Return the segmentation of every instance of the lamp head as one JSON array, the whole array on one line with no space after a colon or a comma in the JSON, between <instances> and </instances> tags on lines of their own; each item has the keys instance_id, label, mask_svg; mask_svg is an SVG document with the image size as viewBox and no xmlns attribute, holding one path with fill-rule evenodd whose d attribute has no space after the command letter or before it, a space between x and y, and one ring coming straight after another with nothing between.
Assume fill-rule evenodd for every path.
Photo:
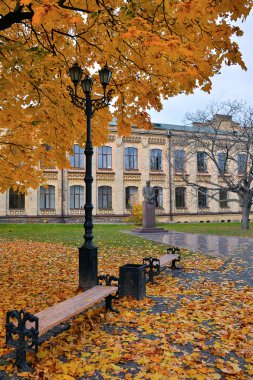
<instances>
[{"instance_id":1,"label":"lamp head","mask_svg":"<svg viewBox=\"0 0 253 380\"><path fill-rule=\"evenodd\" d=\"M69 70L69 73L72 81L75 86L81 81L82 74L83 72L82 68L77 64L79 63L75 63Z\"/></svg>"},{"instance_id":2,"label":"lamp head","mask_svg":"<svg viewBox=\"0 0 253 380\"><path fill-rule=\"evenodd\" d=\"M92 89L93 83L91 77L90 77L86 75L84 79L81 81L81 85L84 93L90 93Z\"/></svg>"},{"instance_id":3,"label":"lamp head","mask_svg":"<svg viewBox=\"0 0 253 380\"><path fill-rule=\"evenodd\" d=\"M111 76L112 76L112 71L108 68L107 64L100 70L99 71L100 81L102 85L104 88L109 84Z\"/></svg>"}]
</instances>

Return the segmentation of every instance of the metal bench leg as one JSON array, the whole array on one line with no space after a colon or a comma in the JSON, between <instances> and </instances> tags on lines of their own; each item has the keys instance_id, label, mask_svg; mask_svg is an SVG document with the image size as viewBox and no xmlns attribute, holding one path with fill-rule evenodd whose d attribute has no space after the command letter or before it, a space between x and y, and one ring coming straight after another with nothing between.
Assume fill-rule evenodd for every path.
<instances>
[{"instance_id":1,"label":"metal bench leg","mask_svg":"<svg viewBox=\"0 0 253 380\"><path fill-rule=\"evenodd\" d=\"M116 313L120 313L119 312L117 309L113 308L112 304L112 300L116 298L118 296L116 295L114 296L110 295L105 298L106 305L106 309Z\"/></svg>"},{"instance_id":2,"label":"metal bench leg","mask_svg":"<svg viewBox=\"0 0 253 380\"><path fill-rule=\"evenodd\" d=\"M172 265L169 267L172 269L181 269L176 266L176 261L180 261L178 259L174 259L173 261L172 259Z\"/></svg>"},{"instance_id":3,"label":"metal bench leg","mask_svg":"<svg viewBox=\"0 0 253 380\"><path fill-rule=\"evenodd\" d=\"M172 260L172 265L169 267L172 269L181 269L176 266L176 262L179 262L181 260L181 256L180 249L176 247L172 247L167 249L167 253L178 255L178 257Z\"/></svg>"},{"instance_id":4,"label":"metal bench leg","mask_svg":"<svg viewBox=\"0 0 253 380\"><path fill-rule=\"evenodd\" d=\"M119 281L118 277L112 276L108 275L104 275L98 276L98 281L99 285L102 285L103 280L104 281L106 286L111 286L111 284L112 282L117 283L117 287L118 285L118 281ZM105 297L105 303L106 309L112 311L116 313L119 313L119 311L112 306L112 300L117 299L118 297L118 291L115 296L111 295Z\"/></svg>"},{"instance_id":5,"label":"metal bench leg","mask_svg":"<svg viewBox=\"0 0 253 380\"><path fill-rule=\"evenodd\" d=\"M148 257L143 259L143 264L146 265L146 276L148 277L146 281L146 282L150 282L153 284L155 284L154 277L160 273L160 260L156 258Z\"/></svg>"},{"instance_id":6,"label":"metal bench leg","mask_svg":"<svg viewBox=\"0 0 253 380\"><path fill-rule=\"evenodd\" d=\"M7 346L16 348L16 360L15 365L23 372L33 372L33 370L28 364L26 360L26 351L37 352L38 350L38 318L33 315L22 310L20 311L14 310L7 312L6 318L6 344ZM35 327L26 328L26 322L34 323ZM16 321L15 325L12 321ZM13 338L17 335L17 339Z\"/></svg>"}]
</instances>

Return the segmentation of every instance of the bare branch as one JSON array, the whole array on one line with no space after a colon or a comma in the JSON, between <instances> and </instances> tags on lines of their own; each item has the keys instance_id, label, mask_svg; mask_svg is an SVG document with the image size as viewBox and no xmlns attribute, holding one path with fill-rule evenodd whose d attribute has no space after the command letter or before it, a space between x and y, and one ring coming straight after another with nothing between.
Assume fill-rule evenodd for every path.
<instances>
[{"instance_id":1,"label":"bare branch","mask_svg":"<svg viewBox=\"0 0 253 380\"><path fill-rule=\"evenodd\" d=\"M21 6L19 1L17 1L14 11L9 11L5 16L1 15L0 20L0 31L5 30L11 27L12 25L20 23L24 21L25 20L31 20L34 15L34 12L31 6L26 7L30 10L28 11L23 11L24 6Z\"/></svg>"}]
</instances>

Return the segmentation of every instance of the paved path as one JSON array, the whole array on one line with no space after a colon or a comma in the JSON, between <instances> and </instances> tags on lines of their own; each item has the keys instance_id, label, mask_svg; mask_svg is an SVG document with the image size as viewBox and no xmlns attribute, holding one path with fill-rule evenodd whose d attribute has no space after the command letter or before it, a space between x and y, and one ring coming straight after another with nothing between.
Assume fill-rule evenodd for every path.
<instances>
[{"instance_id":1,"label":"paved path","mask_svg":"<svg viewBox=\"0 0 253 380\"><path fill-rule=\"evenodd\" d=\"M167 231L152 234L148 233L138 233L134 231L129 232L136 236L155 241L168 245L177 246L181 248L185 248L191 251L195 252L199 252L217 257L226 258L235 256L237 251L242 251L253 250L253 239L230 236L222 236L207 234L197 234Z\"/></svg>"},{"instance_id":2,"label":"paved path","mask_svg":"<svg viewBox=\"0 0 253 380\"><path fill-rule=\"evenodd\" d=\"M230 271L225 273L225 278L235 281L239 281L240 286L253 286L253 239L230 236L223 236L207 234L196 234L168 231L152 234L136 233L134 230L128 233L164 244L187 249L194 252L199 252L208 255L221 258L225 261L220 271L206 274L208 278L220 283L224 278L224 275L223 271L230 266ZM189 278L193 279L198 277L197 273L188 274L183 272L178 274L178 277L184 279L188 276ZM233 269L233 266L241 269L239 272Z\"/></svg>"}]
</instances>

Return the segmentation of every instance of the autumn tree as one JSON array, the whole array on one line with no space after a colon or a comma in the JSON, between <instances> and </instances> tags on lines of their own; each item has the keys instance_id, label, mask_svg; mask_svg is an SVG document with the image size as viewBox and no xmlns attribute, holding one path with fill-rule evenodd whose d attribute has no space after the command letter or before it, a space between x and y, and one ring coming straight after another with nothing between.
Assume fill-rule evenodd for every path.
<instances>
[{"instance_id":1,"label":"autumn tree","mask_svg":"<svg viewBox=\"0 0 253 380\"><path fill-rule=\"evenodd\" d=\"M242 36L242 31L234 22L240 19L244 20L249 14L252 7L252 0L242 0L238 3L227 0L128 0L70 0L0 0L0 44L1 48L0 105L1 112L0 121L0 190L3 191L12 186L23 190L30 186L36 188L43 179L43 174L38 165L39 160L48 165L57 165L60 169L68 164L65 153L70 151L74 143L84 144L85 136L85 115L71 105L66 88L69 83L68 69L76 60L85 67L85 73L94 75L95 82L93 96L99 95L100 91L96 75L97 69L107 63L113 70L112 87L115 91L113 114L117 119L119 134L130 134L131 125L149 128L151 124L148 112L151 107L159 111L162 107L162 100L183 93L188 94L198 87L205 91L210 91L212 78L221 68L222 64L232 65L237 64L246 69L237 44L232 36ZM95 114L93 122L93 140L96 145L106 141L108 130L108 124L112 117L108 108ZM43 148L48 145L52 146L51 151Z\"/></svg>"},{"instance_id":2,"label":"autumn tree","mask_svg":"<svg viewBox=\"0 0 253 380\"><path fill-rule=\"evenodd\" d=\"M231 202L239 203L242 213L242 229L249 229L249 215L251 210L253 195L253 109L238 101L230 101L217 104L213 103L206 107L205 111L197 111L196 113L187 115L187 120L192 123L193 127L187 140L190 149L187 153L186 163L188 161L191 166L196 165L197 178L193 180L193 176L183 175L183 179L188 186L196 190L194 193L201 194L208 198L227 205ZM200 174L204 175L199 183Z\"/></svg>"}]
</instances>

